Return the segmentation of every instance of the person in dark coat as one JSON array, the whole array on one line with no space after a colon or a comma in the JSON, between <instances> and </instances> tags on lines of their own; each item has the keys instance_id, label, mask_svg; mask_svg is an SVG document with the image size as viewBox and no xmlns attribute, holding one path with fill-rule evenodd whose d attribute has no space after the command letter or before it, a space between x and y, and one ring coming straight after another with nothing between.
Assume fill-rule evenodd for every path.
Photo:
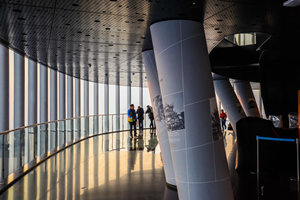
<instances>
[{"instance_id":1,"label":"person in dark coat","mask_svg":"<svg viewBox=\"0 0 300 200\"><path fill-rule=\"evenodd\" d=\"M153 123L154 119L154 115L152 109L152 107L148 105L147 106L146 115L147 113L150 120L150 128L152 128L153 130L154 126Z\"/></svg>"},{"instance_id":2,"label":"person in dark coat","mask_svg":"<svg viewBox=\"0 0 300 200\"><path fill-rule=\"evenodd\" d=\"M137 112L138 118L138 125L140 130L142 131L143 129L143 125L144 115L144 111L142 107L138 106Z\"/></svg>"}]
</instances>

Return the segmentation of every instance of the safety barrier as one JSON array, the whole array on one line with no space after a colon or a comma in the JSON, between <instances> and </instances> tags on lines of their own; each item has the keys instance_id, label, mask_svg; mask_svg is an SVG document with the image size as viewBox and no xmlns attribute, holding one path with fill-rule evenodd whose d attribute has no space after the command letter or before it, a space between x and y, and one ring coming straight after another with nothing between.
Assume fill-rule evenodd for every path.
<instances>
[{"instance_id":1,"label":"safety barrier","mask_svg":"<svg viewBox=\"0 0 300 200\"><path fill-rule=\"evenodd\" d=\"M52 156L70 146L89 138L102 134L124 131L129 129L127 113L118 115L114 114L108 115L96 115L76 117L74 118L47 122L18 128L0 133L0 193L1 193L21 177ZM150 120L145 115L144 120L144 128L149 128Z\"/></svg>"}]
</instances>

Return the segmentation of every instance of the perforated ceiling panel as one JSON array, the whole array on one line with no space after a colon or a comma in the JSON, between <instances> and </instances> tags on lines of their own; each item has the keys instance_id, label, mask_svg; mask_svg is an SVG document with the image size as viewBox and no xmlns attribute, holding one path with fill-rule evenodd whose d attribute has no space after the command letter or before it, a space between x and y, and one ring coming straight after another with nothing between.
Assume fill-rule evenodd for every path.
<instances>
[{"instance_id":1,"label":"perforated ceiling panel","mask_svg":"<svg viewBox=\"0 0 300 200\"><path fill-rule=\"evenodd\" d=\"M141 77L146 86L146 78L141 57L142 50L152 48L151 39L149 29L150 24L156 21L168 19L188 19L204 21L207 42L209 51L215 46L227 35L239 32L246 32L255 31L268 32L272 31L271 23L269 19L273 14L269 11L265 0L239 0L233 1L209 0L205 1L195 0L79 0L0 0L0 37L2 42L34 59L55 69L86 80L104 82L104 77L109 76L110 83L115 84L119 73L120 75L120 85L127 85L130 80L133 86L139 86Z\"/></svg>"}]
</instances>

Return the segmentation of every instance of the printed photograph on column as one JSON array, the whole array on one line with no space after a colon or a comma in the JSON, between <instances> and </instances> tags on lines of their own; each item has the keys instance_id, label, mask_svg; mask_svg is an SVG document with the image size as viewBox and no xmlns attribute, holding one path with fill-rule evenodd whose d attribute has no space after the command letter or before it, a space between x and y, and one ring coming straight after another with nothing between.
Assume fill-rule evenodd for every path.
<instances>
[{"instance_id":1,"label":"printed photograph on column","mask_svg":"<svg viewBox=\"0 0 300 200\"><path fill-rule=\"evenodd\" d=\"M157 95L157 96L153 98L154 106L154 107L156 111L157 112L155 117L155 121L160 122L165 119L164 110L163 106L162 99L161 95Z\"/></svg>"},{"instance_id":2,"label":"printed photograph on column","mask_svg":"<svg viewBox=\"0 0 300 200\"><path fill-rule=\"evenodd\" d=\"M167 124L167 127L169 131L173 131L180 130L185 128L184 119L183 97L183 92L179 92L181 93L174 94L166 97L165 98L164 106L165 120Z\"/></svg>"}]
</instances>

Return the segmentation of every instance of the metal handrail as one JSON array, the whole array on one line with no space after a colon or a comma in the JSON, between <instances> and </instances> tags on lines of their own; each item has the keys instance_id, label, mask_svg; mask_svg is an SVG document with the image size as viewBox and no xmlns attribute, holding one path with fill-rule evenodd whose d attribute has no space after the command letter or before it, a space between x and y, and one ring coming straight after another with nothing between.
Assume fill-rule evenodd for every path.
<instances>
[{"instance_id":1,"label":"metal handrail","mask_svg":"<svg viewBox=\"0 0 300 200\"><path fill-rule=\"evenodd\" d=\"M22 126L14 129L10 129L2 132L1 131L0 136L3 135L23 129L30 128L43 125L54 123L62 121L72 120L77 119L91 117L109 116L114 116L118 115L119 116L124 115L128 115L125 113L121 113L123 114L107 114L95 115L81 116L70 118L63 119L50 121L34 124L26 126Z\"/></svg>"},{"instance_id":2,"label":"metal handrail","mask_svg":"<svg viewBox=\"0 0 300 200\"><path fill-rule=\"evenodd\" d=\"M128 131L129 127L125 126L127 119L127 113L121 114L110 114L92 115L75 117L71 118L45 122L17 128L0 133L1 145L0 143L2 158L0 176L0 194L26 174L40 164L60 151L86 139L103 134L107 134L115 132ZM41 135L38 130L32 132L34 133L32 140L34 144L33 150L33 154L28 153L24 154L28 148L29 143L28 136L30 130L27 128L37 128L42 125L46 125L45 134ZM66 139L68 130L67 121L73 127L71 138ZM16 151L8 148L10 144L15 145L16 150L19 151L17 155L10 155L10 152ZM19 163L15 166L9 167L9 164L11 156L15 159L13 162ZM15 137L16 134L18 141L11 142L6 139L10 137ZM94 123L95 118L96 120L97 126L92 126L88 129L90 122ZM82 120L79 120L77 125L77 119L87 119L88 121L84 120L82 128L81 126ZM59 122L66 123L63 127L59 127ZM146 128L147 120L144 123L144 128ZM117 120L115 125L113 120ZM107 119L107 123L103 121ZM102 131L100 130L100 126L102 127ZM40 139L44 137L44 141ZM75 131L73 132L76 128L76 136ZM100 124L100 120L103 122ZM27 139L25 138L27 133ZM122 128L120 127L122 123Z\"/></svg>"}]
</instances>

